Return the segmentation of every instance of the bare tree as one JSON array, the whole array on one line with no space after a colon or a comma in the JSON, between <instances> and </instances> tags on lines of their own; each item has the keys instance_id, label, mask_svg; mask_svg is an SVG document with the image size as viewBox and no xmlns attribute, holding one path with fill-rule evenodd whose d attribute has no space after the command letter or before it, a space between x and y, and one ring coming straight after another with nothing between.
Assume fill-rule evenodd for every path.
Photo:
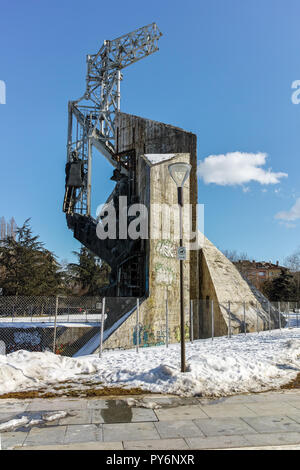
<instances>
[{"instance_id":1,"label":"bare tree","mask_svg":"<svg viewBox=\"0 0 300 470\"><path fill-rule=\"evenodd\" d=\"M297 299L300 299L300 248L298 248L293 254L285 258L284 263L287 268L292 272L295 280L297 295Z\"/></svg>"}]
</instances>

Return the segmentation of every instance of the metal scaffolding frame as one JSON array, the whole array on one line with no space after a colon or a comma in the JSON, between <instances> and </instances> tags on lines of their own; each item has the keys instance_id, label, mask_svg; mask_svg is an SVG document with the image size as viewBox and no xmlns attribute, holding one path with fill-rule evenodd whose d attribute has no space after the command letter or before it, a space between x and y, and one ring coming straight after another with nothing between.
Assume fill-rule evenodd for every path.
<instances>
[{"instance_id":1,"label":"metal scaffolding frame","mask_svg":"<svg viewBox=\"0 0 300 470\"><path fill-rule=\"evenodd\" d=\"M113 40L105 40L99 51L93 55L87 55L86 91L82 97L77 100L68 102L68 128L67 163L82 161L83 168L82 185L66 188L63 211L70 215L76 213L82 215L91 216L91 185L92 163L92 151L94 147L107 158L114 168L118 168L122 173L127 173L126 167L120 165L120 161L115 154L115 113L120 110L120 83L123 77L121 70L138 61L158 51L158 41L162 35L156 24L152 23Z\"/></svg>"}]
</instances>

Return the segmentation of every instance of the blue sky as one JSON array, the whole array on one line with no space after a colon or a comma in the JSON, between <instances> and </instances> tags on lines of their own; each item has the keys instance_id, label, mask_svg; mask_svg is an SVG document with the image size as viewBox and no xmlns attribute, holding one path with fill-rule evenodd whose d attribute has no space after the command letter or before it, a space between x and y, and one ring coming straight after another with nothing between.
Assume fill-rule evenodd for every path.
<instances>
[{"instance_id":1,"label":"blue sky","mask_svg":"<svg viewBox=\"0 0 300 470\"><path fill-rule=\"evenodd\" d=\"M6 83L6 105L0 104L0 155L1 159L0 216L14 217L19 225L30 216L34 232L39 234L43 242L62 259L72 259L71 251L80 247L67 228L62 208L64 189L64 168L66 156L67 101L81 97L85 88L86 54L97 52L104 40L114 38L155 21L163 33L159 52L125 70L121 91L121 111L176 125L198 134L198 160L203 162L208 181L215 181L207 157L215 155L217 164L223 159L227 175L222 184L205 181L203 174L199 175L199 203L205 203L205 234L220 248L247 252L252 259L281 261L299 247L300 207L298 201L300 197L299 177L300 169L300 106L292 103L292 83L300 78L299 27L300 4L298 0L189 0L115 1L110 4L96 0L85 2L74 0L2 0L0 4L0 79ZM95 155L93 175L93 207L103 202L114 186L110 179L112 168L101 155ZM243 175L243 154L264 155L265 163L252 166L254 176L251 182ZM279 177L276 184L264 184L269 167L272 173L286 173L288 177ZM232 184L231 175L235 175L237 184Z\"/></svg>"}]
</instances>

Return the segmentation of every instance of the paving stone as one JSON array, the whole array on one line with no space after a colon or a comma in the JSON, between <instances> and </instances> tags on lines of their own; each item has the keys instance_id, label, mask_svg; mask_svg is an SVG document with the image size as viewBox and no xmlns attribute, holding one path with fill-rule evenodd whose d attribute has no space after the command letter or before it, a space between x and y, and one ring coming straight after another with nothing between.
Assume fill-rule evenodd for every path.
<instances>
[{"instance_id":1,"label":"paving stone","mask_svg":"<svg viewBox=\"0 0 300 470\"><path fill-rule=\"evenodd\" d=\"M0 400L0 412L7 413L13 413L18 414L27 410L29 404L28 402L18 401L4 401Z\"/></svg>"},{"instance_id":2,"label":"paving stone","mask_svg":"<svg viewBox=\"0 0 300 470\"><path fill-rule=\"evenodd\" d=\"M4 423L12 419L19 414L17 411L17 413L13 411L5 413L0 411L0 424L3 423Z\"/></svg>"},{"instance_id":3,"label":"paving stone","mask_svg":"<svg viewBox=\"0 0 300 470\"><path fill-rule=\"evenodd\" d=\"M228 418L223 418L199 419L194 420L195 423L204 434L206 436L210 437L224 435L239 435L246 434L255 433L257 432L246 423L246 422L239 418Z\"/></svg>"},{"instance_id":4,"label":"paving stone","mask_svg":"<svg viewBox=\"0 0 300 470\"><path fill-rule=\"evenodd\" d=\"M187 438L185 439L190 449L218 449L238 447L244 447L249 446L249 441L244 438L246 437L242 436L234 435L236 436L220 436L203 438L199 437L191 438Z\"/></svg>"},{"instance_id":5,"label":"paving stone","mask_svg":"<svg viewBox=\"0 0 300 470\"><path fill-rule=\"evenodd\" d=\"M288 417L289 418L293 420L299 424L300 424L300 410L295 413L293 411L293 414L289 414L287 415Z\"/></svg>"},{"instance_id":6,"label":"paving stone","mask_svg":"<svg viewBox=\"0 0 300 470\"><path fill-rule=\"evenodd\" d=\"M195 437L200 436L204 437L204 435L197 425L191 420L179 421L160 421L154 424L159 433L162 439L175 438Z\"/></svg>"},{"instance_id":7,"label":"paving stone","mask_svg":"<svg viewBox=\"0 0 300 470\"><path fill-rule=\"evenodd\" d=\"M55 450L53 451L62 450L123 450L123 442L84 442L82 443L74 443L63 445L57 445L53 446L49 445L36 446L20 447L16 447L15 450Z\"/></svg>"},{"instance_id":8,"label":"paving stone","mask_svg":"<svg viewBox=\"0 0 300 470\"><path fill-rule=\"evenodd\" d=\"M147 450L151 449L156 450L186 450L189 448L186 442L182 439L164 439L160 440L154 440L132 441L124 441L124 450Z\"/></svg>"},{"instance_id":9,"label":"paving stone","mask_svg":"<svg viewBox=\"0 0 300 470\"><path fill-rule=\"evenodd\" d=\"M272 402L256 403L247 403L247 407L254 412L257 416L275 416L279 414L282 415L293 415L293 413L297 413L297 408L288 403L280 401L275 402L271 401Z\"/></svg>"},{"instance_id":10,"label":"paving stone","mask_svg":"<svg viewBox=\"0 0 300 470\"><path fill-rule=\"evenodd\" d=\"M146 403L153 402L158 404L162 406L163 407L173 407L182 406L193 405L197 405L200 403L199 402L198 398L194 397L181 397L177 396L173 397L172 396L164 397L155 397L149 396L151 397L146 397L141 400Z\"/></svg>"},{"instance_id":11,"label":"paving stone","mask_svg":"<svg viewBox=\"0 0 300 470\"><path fill-rule=\"evenodd\" d=\"M90 409L104 409L108 408L110 400L104 399L89 399L87 403L87 408Z\"/></svg>"},{"instance_id":12,"label":"paving stone","mask_svg":"<svg viewBox=\"0 0 300 470\"><path fill-rule=\"evenodd\" d=\"M97 426L94 424L86 424L84 425L68 425L67 428L64 439L64 444L74 443L99 441L103 441L102 428Z\"/></svg>"},{"instance_id":13,"label":"paving stone","mask_svg":"<svg viewBox=\"0 0 300 470\"><path fill-rule=\"evenodd\" d=\"M300 444L300 433L288 432L283 433L271 433L244 435L244 436L252 445L257 446L279 445L292 444Z\"/></svg>"},{"instance_id":14,"label":"paving stone","mask_svg":"<svg viewBox=\"0 0 300 470\"><path fill-rule=\"evenodd\" d=\"M285 403L287 403L291 405L296 408L299 413L300 411L300 397L298 398L294 397L288 398L288 396L285 400Z\"/></svg>"},{"instance_id":15,"label":"paving stone","mask_svg":"<svg viewBox=\"0 0 300 470\"><path fill-rule=\"evenodd\" d=\"M163 406L169 406L174 405L174 397L158 397L154 398L150 397L146 397L141 400L145 403L153 403L153 402Z\"/></svg>"},{"instance_id":16,"label":"paving stone","mask_svg":"<svg viewBox=\"0 0 300 470\"><path fill-rule=\"evenodd\" d=\"M6 433L1 433L0 437L1 443L0 449L4 450L12 448L17 445L22 446L28 434L28 432L4 432Z\"/></svg>"},{"instance_id":17,"label":"paving stone","mask_svg":"<svg viewBox=\"0 0 300 470\"><path fill-rule=\"evenodd\" d=\"M68 413L70 413L70 415L60 419L59 424L61 425L82 424L91 424L92 420L92 410L84 409L85 410L78 409L80 410L68 410Z\"/></svg>"},{"instance_id":18,"label":"paving stone","mask_svg":"<svg viewBox=\"0 0 300 470\"><path fill-rule=\"evenodd\" d=\"M83 409L87 408L86 400L82 400L60 399L34 399L29 405L27 411L51 411L55 410L59 411L63 411L79 409Z\"/></svg>"},{"instance_id":19,"label":"paving stone","mask_svg":"<svg viewBox=\"0 0 300 470\"><path fill-rule=\"evenodd\" d=\"M213 405L208 405L200 406L204 413L209 417L213 418L234 417L239 417L256 416L255 412L249 409L246 405L242 404L227 404L220 403Z\"/></svg>"},{"instance_id":20,"label":"paving stone","mask_svg":"<svg viewBox=\"0 0 300 470\"><path fill-rule=\"evenodd\" d=\"M32 428L28 434L25 441L23 445L27 446L30 445L39 445L47 443L48 445L55 444L62 444L63 442L66 431L66 426L57 426L55 427Z\"/></svg>"},{"instance_id":21,"label":"paving stone","mask_svg":"<svg viewBox=\"0 0 300 470\"><path fill-rule=\"evenodd\" d=\"M129 441L149 439L161 439L153 423L121 423L119 424L103 424L103 433L104 441L110 442L117 441Z\"/></svg>"},{"instance_id":22,"label":"paving stone","mask_svg":"<svg viewBox=\"0 0 300 470\"><path fill-rule=\"evenodd\" d=\"M300 432L300 425L291 419L285 416L258 416L256 417L243 417L243 420L259 433L294 432Z\"/></svg>"},{"instance_id":23,"label":"paving stone","mask_svg":"<svg viewBox=\"0 0 300 470\"><path fill-rule=\"evenodd\" d=\"M199 418L208 418L207 414L201 409L203 408L198 405L193 405L189 406L183 406L172 408L166 408L154 410L156 415L160 421L166 421L183 420Z\"/></svg>"}]
</instances>

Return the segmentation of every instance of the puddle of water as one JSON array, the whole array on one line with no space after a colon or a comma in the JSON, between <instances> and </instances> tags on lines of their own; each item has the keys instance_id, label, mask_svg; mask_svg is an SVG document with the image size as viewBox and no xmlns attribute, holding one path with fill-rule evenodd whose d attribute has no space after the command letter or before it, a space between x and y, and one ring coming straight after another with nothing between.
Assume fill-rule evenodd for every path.
<instances>
[{"instance_id":1,"label":"puddle of water","mask_svg":"<svg viewBox=\"0 0 300 470\"><path fill-rule=\"evenodd\" d=\"M123 400L106 400L107 408L101 410L101 415L105 423L109 424L118 423L128 423L132 422L132 408Z\"/></svg>"}]
</instances>

